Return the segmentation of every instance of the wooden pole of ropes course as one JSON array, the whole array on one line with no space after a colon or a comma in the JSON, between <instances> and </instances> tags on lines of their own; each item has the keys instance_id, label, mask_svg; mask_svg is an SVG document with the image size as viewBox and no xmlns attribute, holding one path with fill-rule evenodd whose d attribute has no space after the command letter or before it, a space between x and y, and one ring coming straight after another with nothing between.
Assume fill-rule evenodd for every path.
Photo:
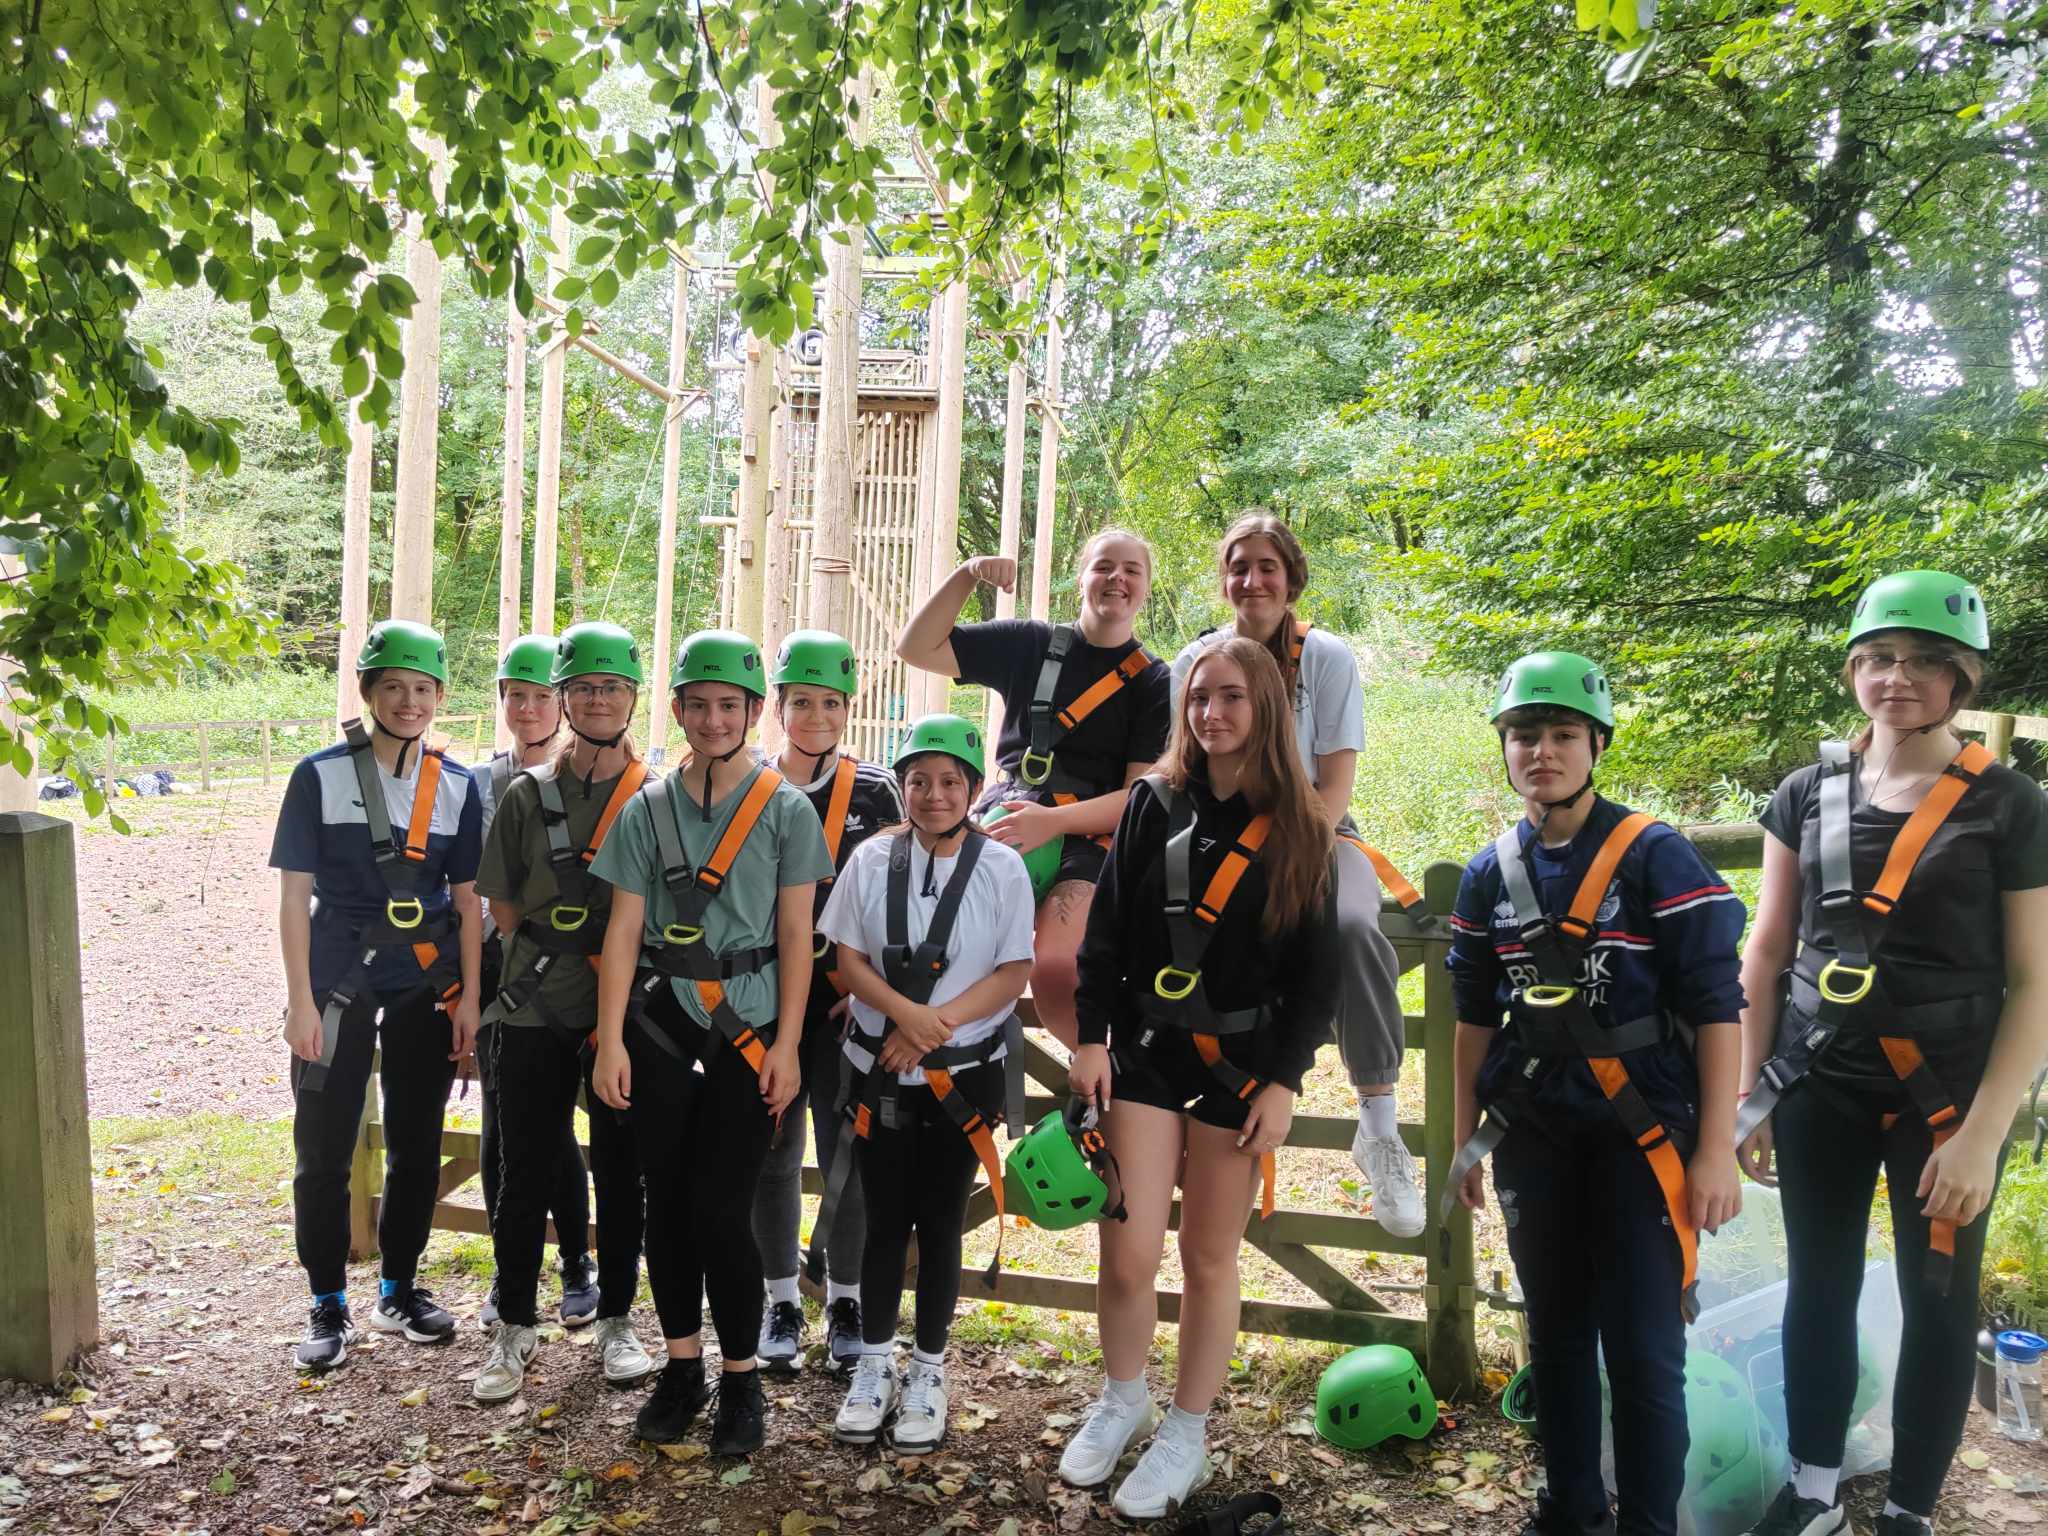
<instances>
[{"instance_id":1,"label":"wooden pole of ropes course","mask_svg":"<svg viewBox=\"0 0 2048 1536\"><path fill-rule=\"evenodd\" d=\"M530 628L539 633L554 633L562 439L567 329L559 327L543 351L535 500L534 543ZM550 294L567 270L570 230L565 206L557 204L550 219L550 240L553 247L547 262L546 289Z\"/></svg>"},{"instance_id":2,"label":"wooden pole of ropes course","mask_svg":"<svg viewBox=\"0 0 2048 1536\"><path fill-rule=\"evenodd\" d=\"M440 386L441 275L439 255L426 235L420 215L415 215L407 233L407 278L417 298L404 332L396 498L393 525L391 616L431 623ZM436 142L430 149L433 166L431 182L437 203L445 184L445 149Z\"/></svg>"},{"instance_id":3,"label":"wooden pole of ropes course","mask_svg":"<svg viewBox=\"0 0 2048 1536\"><path fill-rule=\"evenodd\" d=\"M964 422L964 379L969 300L968 285L963 279L948 286L945 298L943 331L933 340L938 376L937 445L934 483L930 567L931 589L944 580L957 563L962 434ZM949 683L936 673L928 673L927 710L946 709Z\"/></svg>"},{"instance_id":4,"label":"wooden pole of ropes course","mask_svg":"<svg viewBox=\"0 0 2048 1536\"><path fill-rule=\"evenodd\" d=\"M527 353L525 320L518 307L515 295L507 294L506 394L503 439L503 467L501 487L501 535L497 633L500 656L521 633L521 593L523 569L524 497L524 445ZM501 718L497 724L496 744L501 750L511 746L511 734Z\"/></svg>"},{"instance_id":5,"label":"wooden pole of ropes course","mask_svg":"<svg viewBox=\"0 0 2048 1536\"><path fill-rule=\"evenodd\" d=\"M1032 618L1049 620L1050 594L1059 455L1062 428L1060 395L1063 355L1061 314L1064 302L1064 279L1054 278L1048 293L1045 366L1040 412L1039 459L1030 604Z\"/></svg>"},{"instance_id":6,"label":"wooden pole of ropes course","mask_svg":"<svg viewBox=\"0 0 2048 1536\"><path fill-rule=\"evenodd\" d=\"M999 552L1002 557L1015 561L1020 551L1025 436L1028 407L1028 344L1021 345L1008 370L1003 469L1001 486ZM987 738L992 742L999 739L1003 721L1003 710L999 691L988 690ZM996 617L1000 620L1015 618L1018 592L1011 590L996 593ZM1030 284L1021 278L1012 284L1011 296L1014 305L1021 309L1029 298Z\"/></svg>"},{"instance_id":7,"label":"wooden pole of ropes course","mask_svg":"<svg viewBox=\"0 0 2048 1536\"><path fill-rule=\"evenodd\" d=\"M688 341L689 267L680 251L672 255L674 271L667 385L668 397L664 409L664 439L653 651L647 674L665 680L672 639L679 480L682 440L683 390ZM651 760L662 761L670 719L659 684L651 693L648 749Z\"/></svg>"},{"instance_id":8,"label":"wooden pole of ropes course","mask_svg":"<svg viewBox=\"0 0 2048 1536\"><path fill-rule=\"evenodd\" d=\"M859 411L858 399L864 223L857 215L833 230L827 238L823 352L816 412L810 572L806 621L809 627L847 636L852 630L852 563L855 510L855 450ZM857 143L862 137L869 82L864 72L849 93L849 122Z\"/></svg>"},{"instance_id":9,"label":"wooden pole of ropes course","mask_svg":"<svg viewBox=\"0 0 2048 1536\"><path fill-rule=\"evenodd\" d=\"M367 637L370 503L374 462L374 427L360 416L361 396L348 402L350 442L345 475L343 545L336 707L336 723L361 716L361 706L353 666Z\"/></svg>"}]
</instances>

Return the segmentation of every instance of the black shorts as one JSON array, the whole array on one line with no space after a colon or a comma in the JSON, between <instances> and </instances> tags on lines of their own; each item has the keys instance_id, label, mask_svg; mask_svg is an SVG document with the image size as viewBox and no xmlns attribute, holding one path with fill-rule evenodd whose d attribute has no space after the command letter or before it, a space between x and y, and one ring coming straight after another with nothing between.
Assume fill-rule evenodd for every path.
<instances>
[{"instance_id":1,"label":"black shorts","mask_svg":"<svg viewBox=\"0 0 2048 1536\"><path fill-rule=\"evenodd\" d=\"M1091 837L1080 835L1068 835L1064 837L1060 861L1054 883L1076 880L1092 885L1097 883L1106 860L1107 850Z\"/></svg>"},{"instance_id":2,"label":"black shorts","mask_svg":"<svg viewBox=\"0 0 2048 1536\"><path fill-rule=\"evenodd\" d=\"M1249 1100L1241 1099L1224 1086L1200 1058L1187 1032L1161 1029L1149 1047L1140 1046L1141 1030L1135 1027L1111 1041L1112 1068L1111 1099L1142 1104L1191 1117L1201 1123L1228 1130L1241 1129L1249 1115Z\"/></svg>"}]
</instances>

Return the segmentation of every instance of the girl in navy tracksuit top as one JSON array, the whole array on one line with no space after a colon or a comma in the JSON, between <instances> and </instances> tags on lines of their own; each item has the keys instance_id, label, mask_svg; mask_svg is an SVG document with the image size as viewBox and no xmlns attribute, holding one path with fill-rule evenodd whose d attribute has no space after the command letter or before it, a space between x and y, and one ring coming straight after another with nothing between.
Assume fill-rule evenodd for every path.
<instances>
[{"instance_id":1,"label":"girl in navy tracksuit top","mask_svg":"<svg viewBox=\"0 0 2048 1536\"><path fill-rule=\"evenodd\" d=\"M1603 889L1580 898L1590 932L1568 947L1573 1017L1619 1045L1621 1030L1644 1042L1615 1055L1661 1137L1652 1156L1613 1100L1620 1072L1600 1078L1585 1053L1556 1042L1567 1008L1551 1005L1563 990L1532 948L1531 922L1568 920L1587 874L1630 811L1591 792L1591 766L1613 730L1605 680L1593 664L1567 653L1538 653L1508 671L1494 714L1511 780L1528 813L1512 830L1541 914L1518 910L1491 844L1469 861L1455 905L1450 965L1457 1013L1457 1127L1461 1143L1473 1136L1481 1108L1503 1115L1509 1127L1494 1153L1495 1185L1527 1306L1539 1428L1549 1479L1529 1532L1675 1532L1687 1450L1683 1297L1697 1231L1713 1229L1740 1208L1732 1142L1741 1004L1737 953L1743 905L1679 832L1653 821L1625 849ZM1610 1511L1601 1473L1599 1346L1612 1387L1618 1513ZM1462 1171L1456 1194L1471 1209L1484 1199L1480 1167Z\"/></svg>"}]
</instances>

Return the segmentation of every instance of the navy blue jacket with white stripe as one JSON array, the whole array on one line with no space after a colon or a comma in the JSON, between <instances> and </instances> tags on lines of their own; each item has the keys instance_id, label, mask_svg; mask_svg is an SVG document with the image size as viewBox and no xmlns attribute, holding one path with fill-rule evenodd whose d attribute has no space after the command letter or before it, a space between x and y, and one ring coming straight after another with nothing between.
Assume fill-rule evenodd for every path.
<instances>
[{"instance_id":1,"label":"navy blue jacket with white stripe","mask_svg":"<svg viewBox=\"0 0 2048 1536\"><path fill-rule=\"evenodd\" d=\"M1618 1025L1661 1011L1694 1026L1737 1020L1745 1001L1739 978L1739 946L1746 909L1724 880L1676 829L1659 822L1642 833L1624 857L1596 913L1597 932L1577 979L1597 1023ZM1517 1008L1515 991L1543 981L1521 937L1491 843L1474 855L1465 869L1451 921L1453 944L1447 959L1459 1021L1500 1030ZM1526 819L1517 828L1539 899L1552 919L1568 912L1585 871L1628 808L1599 797L1583 827L1567 845L1545 849ZM1632 1078L1669 1130L1687 1130L1697 1125L1698 1075L1690 1046L1675 1036L1663 1045L1634 1052L1623 1058ZM1582 1058L1544 1076L1534 1099L1540 1116L1600 1117L1600 1124L1614 1124L1614 1112ZM1501 1030L1481 1070L1477 1093L1483 1106L1505 1091L1526 1059L1509 1031Z\"/></svg>"}]
</instances>

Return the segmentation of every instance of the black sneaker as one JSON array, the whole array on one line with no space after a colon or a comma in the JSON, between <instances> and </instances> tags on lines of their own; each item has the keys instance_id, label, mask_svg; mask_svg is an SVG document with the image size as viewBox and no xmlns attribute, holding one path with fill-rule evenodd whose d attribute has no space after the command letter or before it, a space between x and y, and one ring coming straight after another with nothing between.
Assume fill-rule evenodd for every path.
<instances>
[{"instance_id":1,"label":"black sneaker","mask_svg":"<svg viewBox=\"0 0 2048 1536\"><path fill-rule=\"evenodd\" d=\"M1574 1520L1559 1509L1548 1493L1544 1492L1538 1495L1534 1517L1522 1528L1522 1536L1613 1536L1617 1528L1616 1518L1611 1508L1596 1522L1589 1524Z\"/></svg>"},{"instance_id":2,"label":"black sneaker","mask_svg":"<svg viewBox=\"0 0 2048 1536\"><path fill-rule=\"evenodd\" d=\"M382 1332L402 1333L410 1342L428 1344L446 1343L454 1336L457 1322L450 1313L432 1301L430 1292L415 1285L407 1285L381 1298L369 1317L370 1327Z\"/></svg>"},{"instance_id":3,"label":"black sneaker","mask_svg":"<svg viewBox=\"0 0 2048 1536\"><path fill-rule=\"evenodd\" d=\"M1873 1526L1874 1536L1931 1536L1931 1523L1921 1517L1901 1512L1893 1514L1880 1514Z\"/></svg>"},{"instance_id":4,"label":"black sneaker","mask_svg":"<svg viewBox=\"0 0 2048 1536\"><path fill-rule=\"evenodd\" d=\"M486 1298L480 1310L478 1319L480 1327L487 1332L500 1320L500 1294L498 1281L494 1278Z\"/></svg>"},{"instance_id":5,"label":"black sneaker","mask_svg":"<svg viewBox=\"0 0 2048 1536\"><path fill-rule=\"evenodd\" d=\"M656 1444L673 1444L682 1441L709 1399L702 1357L688 1359L670 1358L657 1377L652 1391L636 1417L635 1433L638 1438Z\"/></svg>"},{"instance_id":6,"label":"black sneaker","mask_svg":"<svg viewBox=\"0 0 2048 1536\"><path fill-rule=\"evenodd\" d=\"M772 1303L757 1351L757 1355L762 1369L778 1375L795 1375L799 1371L804 1315L798 1305L787 1302Z\"/></svg>"},{"instance_id":7,"label":"black sneaker","mask_svg":"<svg viewBox=\"0 0 2048 1536\"><path fill-rule=\"evenodd\" d=\"M828 1348L831 1367L835 1370L850 1370L857 1364L863 1351L861 1306L857 1298L842 1296L828 1306L826 1319Z\"/></svg>"},{"instance_id":8,"label":"black sneaker","mask_svg":"<svg viewBox=\"0 0 2048 1536\"><path fill-rule=\"evenodd\" d=\"M579 1327L594 1321L600 1302L600 1295L596 1265L588 1254L564 1260L560 1317L566 1327Z\"/></svg>"},{"instance_id":9,"label":"black sneaker","mask_svg":"<svg viewBox=\"0 0 2048 1536\"><path fill-rule=\"evenodd\" d=\"M724 1371L720 1374L716 1415L709 1445L712 1455L743 1456L760 1449L765 1439L765 1405L758 1369L741 1372Z\"/></svg>"},{"instance_id":10,"label":"black sneaker","mask_svg":"<svg viewBox=\"0 0 2048 1536\"><path fill-rule=\"evenodd\" d=\"M306 1330L295 1350L295 1364L301 1370L322 1371L338 1367L346 1361L348 1346L359 1339L359 1332L352 1322L345 1301L327 1297L312 1305Z\"/></svg>"},{"instance_id":11,"label":"black sneaker","mask_svg":"<svg viewBox=\"0 0 2048 1536\"><path fill-rule=\"evenodd\" d=\"M1751 1527L1746 1536L1838 1536L1849 1529L1845 1510L1839 1504L1831 1506L1820 1501L1799 1496L1794 1485L1788 1481L1781 1489L1761 1519Z\"/></svg>"}]
</instances>

